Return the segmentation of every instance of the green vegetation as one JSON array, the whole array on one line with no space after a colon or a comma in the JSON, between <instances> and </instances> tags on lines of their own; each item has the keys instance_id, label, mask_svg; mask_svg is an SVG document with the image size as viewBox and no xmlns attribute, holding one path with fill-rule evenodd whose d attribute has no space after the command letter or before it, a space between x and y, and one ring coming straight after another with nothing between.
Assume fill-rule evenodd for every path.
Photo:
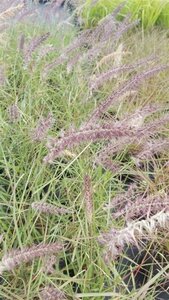
<instances>
[{"instance_id":1,"label":"green vegetation","mask_svg":"<svg viewBox=\"0 0 169 300\"><path fill-rule=\"evenodd\" d=\"M56 27L33 23L28 20L24 22L15 24L1 32L0 39L1 86L0 91L0 257L0 285L0 299L7 300L94 299L103 300L107 295L114 299L142 299L153 300L160 291L166 288L169 265L168 221L169 185L169 158L168 148L169 133L168 106L169 92L168 85L169 67L169 54L168 31L157 28L145 31L136 28L117 39L119 27L114 38L108 37L107 45L99 39L105 37L105 32L101 33L102 27L91 38L87 31L83 38L84 31L80 32L70 24L65 23ZM123 199L128 207L141 197L146 202L144 208L134 212L133 224L142 218L146 223L143 234L137 232L139 248L139 252L143 254L143 260L137 264L135 256L129 258L130 264L127 268L123 260L127 257L126 248L122 249L124 237L120 235L120 230L127 227L126 222L130 222L131 212L126 205L122 214ZM48 254L42 248L37 255L37 245L57 243L63 244L63 250L55 252L51 248ZM52 298L48 295L40 297L41 290L48 286L59 289L64 295ZM115 91L120 91L120 98L115 98L107 108L101 107L101 115L97 116L96 109ZM108 155L109 160L100 160L99 154L108 146L110 141L118 148ZM142 285L138 287L136 276L140 269L147 269ZM118 231L120 239L112 250L107 247L116 235ZM131 78L135 79L127 92L121 92L121 85L126 85ZM102 76L110 70L115 71L105 82ZM54 252L54 261L50 271L48 260ZM106 135L113 127L114 137L107 139ZM115 232L106 239L106 234L113 226ZM161 213L162 219L151 219L156 213ZM134 183L136 187L136 194L125 194L132 190ZM30 249L25 249L36 245L31 259ZM22 253L9 252L13 249L23 249ZM152 71L154 76L147 76L145 70ZM121 201L116 212L116 205L119 197ZM120 252L112 258L114 249ZM78 41L84 42L78 49ZM101 130L105 132L105 137L101 136ZM130 236L129 243L135 244ZM70 45L74 45L72 54ZM138 81L136 74L141 74ZM48 155L53 155L51 162ZM95 118L90 117L93 111ZM53 205L47 208L46 203ZM93 134L86 138L87 133ZM39 201L43 208L38 206ZM96 81L101 77L101 82ZM148 237L146 225L149 231Z\"/></svg>"},{"instance_id":2,"label":"green vegetation","mask_svg":"<svg viewBox=\"0 0 169 300\"><path fill-rule=\"evenodd\" d=\"M129 0L125 1L121 0L99 0L97 1L87 0L83 10L83 14L85 21L85 26L89 27L97 24L99 20L100 20L113 11L116 7L122 3L124 3L124 7L119 17L124 18L129 12L132 15L133 19L140 19L141 23L144 28L151 28L155 25L159 25L164 28L169 28L169 0Z\"/></svg>"}]
</instances>

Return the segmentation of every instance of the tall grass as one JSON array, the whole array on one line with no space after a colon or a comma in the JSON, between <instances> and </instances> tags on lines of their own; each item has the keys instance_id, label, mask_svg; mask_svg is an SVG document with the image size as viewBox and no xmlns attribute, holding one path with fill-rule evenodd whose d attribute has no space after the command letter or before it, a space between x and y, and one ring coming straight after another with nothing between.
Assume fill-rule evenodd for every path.
<instances>
[{"instance_id":1,"label":"tall grass","mask_svg":"<svg viewBox=\"0 0 169 300\"><path fill-rule=\"evenodd\" d=\"M168 153L168 77L169 71L167 31L148 31L144 33L126 18L123 22L116 21L114 16L110 16L93 29L81 31L75 28L66 20L54 27L49 23L47 27L40 23L31 23L29 18L24 19L19 23L12 25L7 23L8 28L1 32L0 46L2 73L0 100L1 141L0 146L0 261L1 279L0 297L5 300L70 299L103 299L107 296L113 299L153 299L168 287L167 277L169 263L168 252L168 188L169 184ZM141 287L137 284L137 273L144 275ZM128 251L136 246L137 250L132 257Z\"/></svg>"},{"instance_id":2,"label":"tall grass","mask_svg":"<svg viewBox=\"0 0 169 300\"><path fill-rule=\"evenodd\" d=\"M95 1L87 0L84 6L83 15L85 19L85 26L89 27L94 25L98 23L98 21L105 17L107 14L111 13L116 6L124 2L124 7L119 17L123 18L126 14L131 13L133 19L140 19L141 23L144 28L151 28L155 25L159 25L164 28L168 28L169 24L169 5L168 1L164 0L129 0L125 1L119 0L101 0Z\"/></svg>"}]
</instances>

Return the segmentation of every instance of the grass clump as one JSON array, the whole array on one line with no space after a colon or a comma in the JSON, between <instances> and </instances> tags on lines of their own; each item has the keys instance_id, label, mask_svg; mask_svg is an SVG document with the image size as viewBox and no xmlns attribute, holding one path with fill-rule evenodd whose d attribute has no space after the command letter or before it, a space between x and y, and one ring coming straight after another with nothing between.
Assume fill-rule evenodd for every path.
<instances>
[{"instance_id":1,"label":"grass clump","mask_svg":"<svg viewBox=\"0 0 169 300\"><path fill-rule=\"evenodd\" d=\"M85 21L85 25L90 27L97 24L99 20L100 20L113 11L117 6L122 4L124 6L119 18L124 18L127 14L131 13L133 19L140 19L141 23L144 28L151 28L155 25L159 25L164 28L168 28L169 22L169 5L168 1L162 0L134 0L129 0L125 1L121 0L99 0L95 2L91 1L92 0L87 0L84 6L83 14Z\"/></svg>"},{"instance_id":2,"label":"grass clump","mask_svg":"<svg viewBox=\"0 0 169 300\"><path fill-rule=\"evenodd\" d=\"M0 147L0 213L1 279L0 298L5 299L96 299L103 299L107 296L116 299L158 299L163 290L167 293L167 274L169 266L168 247L168 185L169 181L168 158L168 72L168 32L157 30L142 32L126 18L124 22L115 21L115 12L93 29L80 31L64 22L54 29L49 23L48 28L39 22L32 26L29 18L2 31L2 37L0 47L3 76L0 93L1 142ZM138 278L137 274L144 274L142 279Z\"/></svg>"}]
</instances>

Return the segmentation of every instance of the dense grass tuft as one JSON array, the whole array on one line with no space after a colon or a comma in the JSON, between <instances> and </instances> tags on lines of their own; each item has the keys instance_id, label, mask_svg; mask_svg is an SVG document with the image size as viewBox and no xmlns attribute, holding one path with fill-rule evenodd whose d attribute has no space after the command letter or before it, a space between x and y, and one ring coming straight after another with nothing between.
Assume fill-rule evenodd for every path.
<instances>
[{"instance_id":1,"label":"dense grass tuft","mask_svg":"<svg viewBox=\"0 0 169 300\"><path fill-rule=\"evenodd\" d=\"M124 4L122 11L119 17L122 18L127 14L131 13L133 19L140 19L141 23L144 28L151 28L155 25L159 25L163 28L169 28L169 5L168 1L162 0L129 0L125 1L121 0L97 0L99 1L86 0L83 10L83 14L85 21L85 25L90 27L98 23L98 21L105 17L106 15L110 13L119 5Z\"/></svg>"},{"instance_id":2,"label":"dense grass tuft","mask_svg":"<svg viewBox=\"0 0 169 300\"><path fill-rule=\"evenodd\" d=\"M1 59L0 120L1 124L0 163L0 262L1 279L0 298L7 300L68 299L107 299L158 299L164 290L167 294L169 261L168 222L169 169L168 138L169 127L168 104L169 47L167 30L154 29L143 32L126 18L123 23L110 16L93 29L81 31L65 20L53 28L53 21L46 26L39 20L32 25L30 16L21 22L6 22L6 26L1 33L0 46Z\"/></svg>"}]
</instances>

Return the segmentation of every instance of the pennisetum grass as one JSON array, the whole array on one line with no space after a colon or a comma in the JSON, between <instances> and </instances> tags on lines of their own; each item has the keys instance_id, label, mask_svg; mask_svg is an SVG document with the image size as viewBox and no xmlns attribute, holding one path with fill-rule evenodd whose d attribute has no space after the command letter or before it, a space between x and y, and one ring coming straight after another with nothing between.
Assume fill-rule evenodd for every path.
<instances>
[{"instance_id":1,"label":"pennisetum grass","mask_svg":"<svg viewBox=\"0 0 169 300\"><path fill-rule=\"evenodd\" d=\"M168 52L167 33L139 33L138 21L131 22L128 15L122 22L116 19L123 5L92 28L88 29L75 29L71 24L71 36L76 35L72 40L66 28L70 25L69 20L64 21L60 27L51 25L55 20L47 17L61 11L60 1L56 1L43 7L38 5L32 6L18 0L0 3L0 28L5 27L0 43L1 61L5 67L5 73L1 71L0 111L1 133L0 154L0 223L4 238L0 246L2 251L0 266L0 273L4 278L0 291L0 297L10 299L37 299L37 292L42 300L67 299L67 294L72 298L114 295L123 300L132 299L137 287L134 281L136 274L127 267L134 286L131 293L126 295L127 286L123 280L123 272L116 270L116 261L110 268L101 260L102 252L100 244L104 247L105 262L115 261L125 251L126 245L139 247L143 239L153 244L157 237L163 236L166 250L168 246L167 234L169 225L168 198L169 175L168 164L168 95L166 75L168 70L167 56ZM55 240L69 242L69 250L63 251L64 244L58 242L45 243L46 240ZM161 63L157 62L159 55L159 44L164 46ZM33 130L29 127L43 110L44 116L39 118ZM43 13L48 23L43 27L40 20L36 15L42 17ZM40 257L42 262L26 265ZM150 286L150 291L153 300L155 287ZM159 254L164 256L168 264L168 258L160 249ZM117 291L117 281L121 286L117 294L111 291ZM127 36L127 31L132 28L136 29ZM54 136L48 136L51 127ZM16 273L9 272L20 266ZM56 126L52 127L54 120L58 120ZM140 161L140 165L135 164L134 159ZM83 179L83 193L81 189L81 179ZM43 141L47 142L47 153ZM86 222L90 229L85 231ZM42 164L42 160L52 165ZM138 263L138 273L142 265ZM149 277L154 276L150 269ZM16 126L8 123L18 122ZM112 228L108 233L105 228ZM50 42L46 44L50 34ZM28 243L33 246L25 247ZM4 41L3 36L8 38ZM143 87L139 90L141 83Z\"/></svg>"},{"instance_id":2,"label":"pennisetum grass","mask_svg":"<svg viewBox=\"0 0 169 300\"><path fill-rule=\"evenodd\" d=\"M49 146L50 148L48 155L44 158L44 162L47 163L51 163L55 160L54 159L61 155L66 148L67 147L72 148L72 147L81 143L88 142L95 142L101 140L109 140L115 137L125 136L129 136L133 135L133 130L130 130L132 129L126 127L125 129L118 125L119 124L115 124L113 125L102 125L91 128L90 129L75 131L71 134L60 139L52 139L53 148L52 146L51 148L51 142Z\"/></svg>"},{"instance_id":3,"label":"pennisetum grass","mask_svg":"<svg viewBox=\"0 0 169 300\"><path fill-rule=\"evenodd\" d=\"M5 71L4 67L1 66L0 69L0 86L3 86L5 84L6 80Z\"/></svg>"},{"instance_id":4,"label":"pennisetum grass","mask_svg":"<svg viewBox=\"0 0 169 300\"><path fill-rule=\"evenodd\" d=\"M46 256L43 261L42 272L44 272L46 274L53 274L55 271L54 265L56 264L57 259L55 255L50 255L52 256Z\"/></svg>"},{"instance_id":5,"label":"pennisetum grass","mask_svg":"<svg viewBox=\"0 0 169 300\"><path fill-rule=\"evenodd\" d=\"M92 81L90 81L90 86L91 90L94 90L99 88L105 82L112 79L113 77L116 78L118 74L134 70L142 66L144 66L148 64L149 62L153 61L153 58L155 61L155 57L151 57L142 60L132 65L125 65L118 67L112 69L107 71L107 72L102 73Z\"/></svg>"},{"instance_id":6,"label":"pennisetum grass","mask_svg":"<svg viewBox=\"0 0 169 300\"><path fill-rule=\"evenodd\" d=\"M128 119L121 122L114 122L114 124L103 124L95 126L90 125L92 120L93 122L97 120L94 119L99 116L107 105L109 99L104 103L99 106L103 109L101 110L96 109L89 120L85 128L84 124L80 130L74 130L59 139L55 138L50 138L47 144L49 151L48 155L44 159L44 163L53 163L54 159L60 156L67 147L71 148L82 143L87 142L96 142L100 140L106 141L107 140L109 141L115 138L127 138L125 137L139 139L143 138L148 137L155 132L161 131L159 129L169 122L169 117L166 113L163 117L152 122L148 123L141 127L142 119L141 117L141 124L139 121L139 126L136 126L135 122L128 122ZM149 108L147 112L148 115L154 111L154 108ZM158 70L161 70L160 66ZM155 111L158 109L155 107ZM138 121L138 115L137 118Z\"/></svg>"},{"instance_id":7,"label":"pennisetum grass","mask_svg":"<svg viewBox=\"0 0 169 300\"><path fill-rule=\"evenodd\" d=\"M40 295L40 299L43 300L65 300L67 299L63 292L59 291L60 290L55 287L47 286L41 290Z\"/></svg>"},{"instance_id":8,"label":"pennisetum grass","mask_svg":"<svg viewBox=\"0 0 169 300\"><path fill-rule=\"evenodd\" d=\"M13 17L18 14L18 12L24 8L24 4L22 3L19 4L15 6L11 6L7 7L4 11L0 12L0 21L5 21Z\"/></svg>"},{"instance_id":9,"label":"pennisetum grass","mask_svg":"<svg viewBox=\"0 0 169 300\"><path fill-rule=\"evenodd\" d=\"M41 35L41 36L33 38L29 43L24 49L23 56L24 61L24 65L27 66L30 62L32 58L32 55L37 48L45 41L49 38L50 33L48 32L46 33Z\"/></svg>"},{"instance_id":10,"label":"pennisetum grass","mask_svg":"<svg viewBox=\"0 0 169 300\"><path fill-rule=\"evenodd\" d=\"M150 137L152 133L153 135L156 130L160 129L160 119L155 120L152 124L144 124L147 117L161 110L163 110L162 107L150 106L146 106L139 110L135 110L134 114L124 115L122 123L129 126L132 128L138 129L139 140L137 134L130 137L129 136L116 138L107 144L99 153L96 158L96 163L103 165L107 169L111 170L113 173L116 169L116 165L118 171L118 164L110 159L119 153L120 153L126 149L130 150L132 155L130 148L133 145L137 145L137 149L136 147L135 151L137 153L133 153L133 159L134 157L138 160L142 158L143 159L149 158L154 155L159 153L167 148L168 142L167 140L158 139L154 139L152 144ZM165 125L165 118L168 119L167 115L163 118ZM140 136L140 131L142 133ZM161 122L163 123L162 119ZM158 124L159 126L155 125Z\"/></svg>"},{"instance_id":11,"label":"pennisetum grass","mask_svg":"<svg viewBox=\"0 0 169 300\"><path fill-rule=\"evenodd\" d=\"M129 185L128 190L124 193L120 193L115 196L109 203L110 204L106 204L105 207L107 209L112 209L112 208L116 210L120 210L124 209L128 202L134 200L136 196L137 190L137 186L134 182L134 184Z\"/></svg>"},{"instance_id":12,"label":"pennisetum grass","mask_svg":"<svg viewBox=\"0 0 169 300\"><path fill-rule=\"evenodd\" d=\"M122 252L126 244L128 245L131 244L138 246L140 241L147 238L152 239L158 234L156 233L161 231L159 230L167 231L169 226L169 213L167 212L161 211L156 214L144 220L131 222L132 223L128 223L126 227L122 229L117 229L113 228L107 233L102 234L99 238L98 241L99 239L100 244L104 245L106 248L104 256L106 262L110 262L112 260L116 259Z\"/></svg>"},{"instance_id":13,"label":"pennisetum grass","mask_svg":"<svg viewBox=\"0 0 169 300\"><path fill-rule=\"evenodd\" d=\"M113 218L118 218L125 215L125 219L130 220L134 219L145 218L148 216L154 215L160 211L164 211L164 212L168 210L169 201L167 196L166 195L162 196L151 195L146 197L143 195L138 195L133 201L130 199L128 200L124 208L120 209L118 209L115 213L111 213Z\"/></svg>"},{"instance_id":14,"label":"pennisetum grass","mask_svg":"<svg viewBox=\"0 0 169 300\"><path fill-rule=\"evenodd\" d=\"M116 11L108 16L98 24L98 26L93 29L88 29L80 33L67 48L63 50L60 56L51 63L45 66L44 71L42 75L42 80L46 79L48 75L54 67L66 62L70 65L72 60L76 62L73 65L77 64L80 60L86 60L91 61L100 55L101 51L106 48L110 49L111 52L113 46L120 38L123 34L125 32L136 25L138 24L135 20L132 24L129 20L125 20L123 24L117 22L116 17ZM82 54L77 53L77 49ZM85 49L89 49L88 50L84 52ZM120 7L119 9L121 9L121 5ZM83 50L83 52L80 51Z\"/></svg>"},{"instance_id":15,"label":"pennisetum grass","mask_svg":"<svg viewBox=\"0 0 169 300\"><path fill-rule=\"evenodd\" d=\"M132 78L121 84L121 86L117 88L117 90L112 93L107 99L99 104L95 110L94 110L86 123L86 125L90 124L96 121L101 115L107 111L112 104L117 103L117 102L125 93L130 91L132 88L132 90L138 88L139 85L144 81L149 78L150 78L155 75L162 71L166 70L169 67L165 65L161 66L158 66L147 71L141 72L141 73L134 76Z\"/></svg>"},{"instance_id":16,"label":"pennisetum grass","mask_svg":"<svg viewBox=\"0 0 169 300\"><path fill-rule=\"evenodd\" d=\"M137 159L142 160L149 159L155 155L157 155L163 152L167 151L169 144L169 140L167 139L157 138L159 139L155 139L147 141L143 146L140 152L139 150L138 153L135 155L134 155Z\"/></svg>"},{"instance_id":17,"label":"pennisetum grass","mask_svg":"<svg viewBox=\"0 0 169 300\"><path fill-rule=\"evenodd\" d=\"M13 104L9 106L8 109L8 114L10 122L14 123L16 122L20 119L21 113L20 115L20 111L17 104Z\"/></svg>"},{"instance_id":18,"label":"pennisetum grass","mask_svg":"<svg viewBox=\"0 0 169 300\"><path fill-rule=\"evenodd\" d=\"M39 120L37 127L33 130L32 135L32 140L35 141L43 141L47 136L47 134L50 128L53 126L54 122L54 118L53 118L51 113L50 112L46 118L44 117Z\"/></svg>"},{"instance_id":19,"label":"pennisetum grass","mask_svg":"<svg viewBox=\"0 0 169 300\"><path fill-rule=\"evenodd\" d=\"M28 248L23 248L22 250L16 249L11 250L11 251L4 255L0 263L0 274L1 274L5 271L12 271L15 267L19 266L23 263L31 262L32 261L36 258L42 257L46 255L51 255L51 254L60 252L63 248L63 244L59 243L51 243L49 244L41 244L32 246Z\"/></svg>"},{"instance_id":20,"label":"pennisetum grass","mask_svg":"<svg viewBox=\"0 0 169 300\"><path fill-rule=\"evenodd\" d=\"M93 214L93 201L92 188L91 179L89 175L85 175L84 178L84 203L85 207L86 215L87 220L90 225L92 224Z\"/></svg>"},{"instance_id":21,"label":"pennisetum grass","mask_svg":"<svg viewBox=\"0 0 169 300\"><path fill-rule=\"evenodd\" d=\"M42 202L33 202L32 205L31 205L34 210L40 213L50 214L55 215L60 215L64 214L71 213L71 210L68 208L62 207L58 207L54 205L47 203L40 201Z\"/></svg>"}]
</instances>

